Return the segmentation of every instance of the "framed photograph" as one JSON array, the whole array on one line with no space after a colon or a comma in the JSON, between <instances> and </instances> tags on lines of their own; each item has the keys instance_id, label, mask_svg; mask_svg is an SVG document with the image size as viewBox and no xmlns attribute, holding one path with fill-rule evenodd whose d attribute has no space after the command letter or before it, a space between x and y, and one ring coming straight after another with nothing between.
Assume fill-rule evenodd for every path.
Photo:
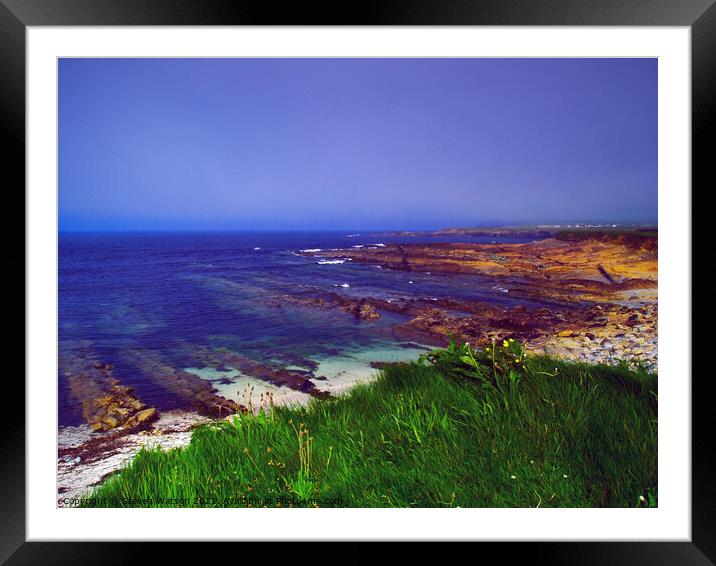
<instances>
[{"instance_id":1,"label":"framed photograph","mask_svg":"<svg viewBox=\"0 0 716 566\"><path fill-rule=\"evenodd\" d=\"M677 7L664 2L555 2L525 9L520 3L384 3L351 15L308 8L276 14L249 4L26 2L3 0L0 11L8 168L25 188L25 383L17 389L4 437L2 559L11 564L107 559L107 544L128 541L528 541L540 544L505 547L508 554L526 550L561 563L709 564L714 558L714 467L705 409L708 384L692 379L691 284L691 185L706 182L706 121L713 104L716 10L708 0ZM129 547L112 545L117 560Z\"/></svg>"}]
</instances>

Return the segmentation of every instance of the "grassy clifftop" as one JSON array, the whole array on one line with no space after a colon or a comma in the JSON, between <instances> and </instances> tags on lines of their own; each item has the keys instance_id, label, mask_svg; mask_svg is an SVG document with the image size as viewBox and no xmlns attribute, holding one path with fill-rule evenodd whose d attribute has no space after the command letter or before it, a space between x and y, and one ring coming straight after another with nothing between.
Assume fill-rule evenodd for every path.
<instances>
[{"instance_id":1,"label":"grassy clifftop","mask_svg":"<svg viewBox=\"0 0 716 566\"><path fill-rule=\"evenodd\" d=\"M128 468L110 478L92 494L99 506L273 506L412 507L574 507L655 505L657 489L657 376L638 368L569 363L544 357L525 359L508 347L499 352L474 352L458 346L428 358L427 363L387 366L375 382L355 387L346 397L312 403L308 408L278 408L196 429L189 447L168 451L142 451Z\"/></svg>"}]
</instances>

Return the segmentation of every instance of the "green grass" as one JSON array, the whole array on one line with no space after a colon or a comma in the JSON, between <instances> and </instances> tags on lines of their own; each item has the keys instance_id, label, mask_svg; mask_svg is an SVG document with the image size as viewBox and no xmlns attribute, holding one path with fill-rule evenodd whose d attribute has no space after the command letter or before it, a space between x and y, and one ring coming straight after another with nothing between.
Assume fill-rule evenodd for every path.
<instances>
[{"instance_id":1,"label":"green grass","mask_svg":"<svg viewBox=\"0 0 716 566\"><path fill-rule=\"evenodd\" d=\"M530 358L498 388L487 386L478 380L447 374L433 366L415 364L387 366L375 382L355 387L346 397L312 403L305 409L276 408L268 414L235 417L234 421L204 426L194 431L190 445L183 449L141 451L129 467L114 475L92 493L96 506L198 506L205 507L258 506L425 507L579 507L656 505L657 487L657 376L642 369L562 362L547 358Z\"/></svg>"}]
</instances>

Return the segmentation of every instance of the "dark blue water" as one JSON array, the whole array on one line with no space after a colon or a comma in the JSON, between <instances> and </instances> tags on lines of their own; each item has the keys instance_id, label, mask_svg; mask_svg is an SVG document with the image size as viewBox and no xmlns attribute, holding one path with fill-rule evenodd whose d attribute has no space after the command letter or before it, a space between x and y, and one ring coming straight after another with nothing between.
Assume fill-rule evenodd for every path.
<instances>
[{"instance_id":1,"label":"dark blue water","mask_svg":"<svg viewBox=\"0 0 716 566\"><path fill-rule=\"evenodd\" d=\"M134 386L142 401L165 409L182 403L149 379L126 353L134 351L157 351L165 364L183 367L191 363L192 348L226 348L261 362L291 365L297 356L309 359L394 342L391 328L402 319L398 315L384 314L379 320L368 323L358 321L338 309L327 309L288 304L278 307L284 294L314 296L327 292L386 298L447 296L504 301L512 300L490 282L473 276L446 276L393 271L352 263L318 265L316 259L295 255L296 250L342 248L356 245L450 241L492 241L496 238L436 237L389 237L367 234L349 236L345 233L182 233L61 234L59 240L59 341L61 357L78 349L89 350L98 361L114 364L114 373L123 383ZM69 398L61 367L59 388L60 424L79 423L78 403Z\"/></svg>"}]
</instances>

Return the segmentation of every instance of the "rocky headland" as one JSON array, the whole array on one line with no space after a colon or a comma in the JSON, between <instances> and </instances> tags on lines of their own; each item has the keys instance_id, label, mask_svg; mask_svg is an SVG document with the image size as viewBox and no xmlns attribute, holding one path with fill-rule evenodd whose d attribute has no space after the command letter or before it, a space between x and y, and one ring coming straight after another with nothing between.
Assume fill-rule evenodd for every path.
<instances>
[{"instance_id":1,"label":"rocky headland","mask_svg":"<svg viewBox=\"0 0 716 566\"><path fill-rule=\"evenodd\" d=\"M658 253L656 236L633 233L575 232L524 244L439 243L369 246L317 252L300 252L306 256L336 259L378 266L384 269L423 273L438 276L455 274L480 276L479 284L488 284L515 299L524 299L526 304L508 305L498 301L469 301L446 297L420 297L388 301L368 296L359 298L330 293L314 297L284 297L283 302L295 302L318 307L339 308L359 319L369 321L380 317L380 311L402 313L410 319L394 328L395 338L444 345L450 337L482 346L497 338L510 337L524 341L530 351L591 362L612 363L618 360L637 360L652 368L657 365L657 319ZM536 303L546 306L527 306Z\"/></svg>"}]
</instances>

